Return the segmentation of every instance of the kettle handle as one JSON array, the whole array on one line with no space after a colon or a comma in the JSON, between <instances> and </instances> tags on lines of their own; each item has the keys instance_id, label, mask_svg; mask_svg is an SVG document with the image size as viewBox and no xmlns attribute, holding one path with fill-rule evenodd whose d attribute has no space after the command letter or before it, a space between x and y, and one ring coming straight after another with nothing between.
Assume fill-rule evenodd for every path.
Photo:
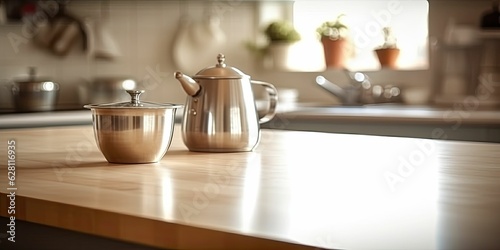
<instances>
[{"instance_id":1,"label":"kettle handle","mask_svg":"<svg viewBox=\"0 0 500 250\"><path fill-rule=\"evenodd\" d=\"M265 82L261 81L251 80L250 83L260 85L266 88L266 91L269 96L269 107L268 111L264 116L259 118L259 124L265 123L271 120L276 114L276 108L278 100L277 89L272 84Z\"/></svg>"}]
</instances>

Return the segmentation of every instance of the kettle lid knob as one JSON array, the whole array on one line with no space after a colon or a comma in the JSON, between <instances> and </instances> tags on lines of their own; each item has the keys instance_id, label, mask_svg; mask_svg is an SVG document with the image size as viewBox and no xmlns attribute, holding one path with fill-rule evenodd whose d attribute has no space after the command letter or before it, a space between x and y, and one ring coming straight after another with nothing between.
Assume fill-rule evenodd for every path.
<instances>
[{"instance_id":1,"label":"kettle lid knob","mask_svg":"<svg viewBox=\"0 0 500 250\"><path fill-rule=\"evenodd\" d=\"M226 67L225 60L225 55L221 53L219 53L217 57L217 59L218 63L217 63L216 67Z\"/></svg>"},{"instance_id":2,"label":"kettle lid knob","mask_svg":"<svg viewBox=\"0 0 500 250\"><path fill-rule=\"evenodd\" d=\"M214 66L210 66L200 71L194 76L192 78L196 80L197 79L234 79L251 78L238 69L230 66L225 63L226 58L224 54L220 53L217 56L217 64Z\"/></svg>"}]
</instances>

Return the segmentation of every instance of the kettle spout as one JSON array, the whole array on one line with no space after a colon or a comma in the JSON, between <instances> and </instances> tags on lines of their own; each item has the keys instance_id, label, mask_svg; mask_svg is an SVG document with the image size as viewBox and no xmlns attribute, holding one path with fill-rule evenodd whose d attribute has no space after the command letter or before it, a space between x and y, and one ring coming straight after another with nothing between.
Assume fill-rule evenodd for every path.
<instances>
[{"instance_id":1,"label":"kettle spout","mask_svg":"<svg viewBox=\"0 0 500 250\"><path fill-rule=\"evenodd\" d=\"M187 94L191 96L195 96L200 92L201 88L200 86L195 80L188 76L180 72L175 72L175 77L181 84L184 90Z\"/></svg>"}]
</instances>

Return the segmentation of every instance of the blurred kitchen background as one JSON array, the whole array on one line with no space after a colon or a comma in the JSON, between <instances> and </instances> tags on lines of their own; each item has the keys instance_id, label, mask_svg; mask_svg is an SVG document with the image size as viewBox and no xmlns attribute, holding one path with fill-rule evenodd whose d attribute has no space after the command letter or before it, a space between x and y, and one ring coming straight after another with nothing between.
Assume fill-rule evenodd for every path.
<instances>
[{"instance_id":1,"label":"blurred kitchen background","mask_svg":"<svg viewBox=\"0 0 500 250\"><path fill-rule=\"evenodd\" d=\"M484 54L494 55L493 62L500 56L496 47L500 38L496 33L485 35L479 29L481 17L493 8L491 0L332 1L254 1L232 0L206 1L131 0L115 1L86 1L78 0L56 1L2 1L1 3L0 28L0 80L1 84L0 109L4 112L12 112L13 108L10 86L14 78L28 77L30 67L35 69L37 75L50 79L60 85L57 109L79 109L90 100L85 89L88 83L103 77L133 78L146 92L142 99L157 102L185 103L185 94L173 74L177 70L192 75L203 68L215 64L218 52L225 54L227 64L238 68L255 79L271 82L284 93L288 91L296 102L324 105L339 105L339 99L318 86L314 81L318 73L341 86L349 85L349 80L342 70L334 69L325 70L323 60L318 54L319 42L314 46L297 47L295 58L288 69L274 68L267 60L249 48L248 44L260 44L264 41L262 30L272 20L289 20L302 31L302 41L316 40L314 29L303 31L309 27L317 27L323 21L331 20L344 13L351 30L372 33L383 26L379 23L384 20L393 26L408 56L398 69L380 69L372 51L373 45L381 42L379 35L368 36L369 43L358 52L358 63L349 64L349 70L365 72L373 84L390 85L400 88L407 104L420 105L424 104L449 105L477 92L478 80L482 70L481 61ZM33 26L44 21L38 14L41 2L47 16L55 12L55 3L66 5L65 11L90 31L85 35L68 33L68 43L59 48L41 46L44 41L36 41L38 35L47 35ZM491 94L482 107L497 107L497 97ZM102 36L106 44L94 44L91 37ZM13 13L12 2L26 4L17 7L18 12ZM103 52L88 50L104 46ZM491 41L486 52L485 40ZM357 23L359 16L369 16ZM328 18L320 15L332 11ZM487 70L498 73L494 67Z\"/></svg>"}]
</instances>

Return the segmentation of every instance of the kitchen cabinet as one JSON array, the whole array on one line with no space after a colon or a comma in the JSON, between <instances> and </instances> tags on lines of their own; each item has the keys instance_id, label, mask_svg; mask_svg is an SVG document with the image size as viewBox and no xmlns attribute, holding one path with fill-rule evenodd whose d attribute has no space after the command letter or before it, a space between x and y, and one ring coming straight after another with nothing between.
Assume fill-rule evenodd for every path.
<instances>
[{"instance_id":1,"label":"kitchen cabinet","mask_svg":"<svg viewBox=\"0 0 500 250\"><path fill-rule=\"evenodd\" d=\"M183 249L397 249L413 248L418 249L500 249L497 237L500 232L500 201L500 165L500 143L463 142L426 139L262 129L260 145L252 152L228 153L189 152L181 140L180 127L176 126L172 144L166 155L160 162L152 164L108 164L95 145L91 125L0 130L0 138L15 140L15 179L12 186L6 181L0 181L0 215L6 219L12 201L10 192L15 192L15 220L38 224L152 248ZM0 177L7 181L7 156L12 155L5 146L0 149L1 168ZM20 225L15 239L26 238ZM2 248L18 244L2 239ZM44 248L43 240L36 248ZM93 249L104 249L93 244Z\"/></svg>"}]
</instances>

